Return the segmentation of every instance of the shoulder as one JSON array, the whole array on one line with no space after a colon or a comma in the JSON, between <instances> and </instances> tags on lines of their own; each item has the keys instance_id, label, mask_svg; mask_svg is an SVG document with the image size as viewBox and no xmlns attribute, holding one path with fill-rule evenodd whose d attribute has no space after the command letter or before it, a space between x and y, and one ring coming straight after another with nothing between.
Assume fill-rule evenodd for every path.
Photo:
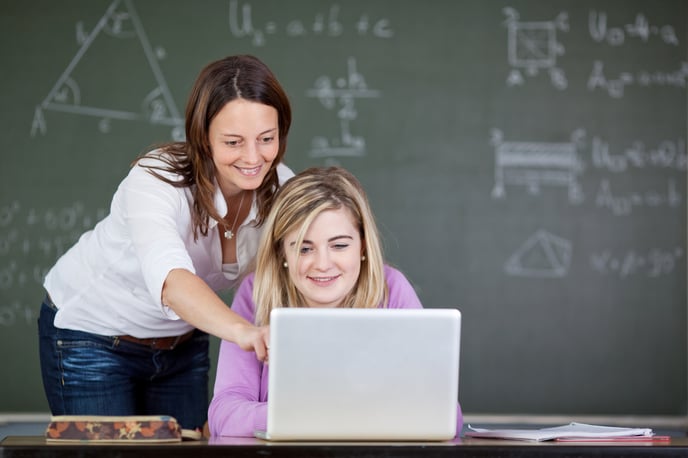
<instances>
[{"instance_id":1,"label":"shoulder","mask_svg":"<svg viewBox=\"0 0 688 458\"><path fill-rule=\"evenodd\" d=\"M388 305L389 308L422 308L422 305L416 293L414 288L405 275L397 269L386 264L384 267L385 278L389 292Z\"/></svg>"},{"instance_id":2,"label":"shoulder","mask_svg":"<svg viewBox=\"0 0 688 458\"><path fill-rule=\"evenodd\" d=\"M171 170L170 163L175 160L170 155L159 150L154 150L147 153L140 158L132 165L127 178L134 180L141 180L162 182L162 180L151 173L151 171L160 176L171 181L178 181L182 179L180 175Z\"/></svg>"},{"instance_id":3,"label":"shoulder","mask_svg":"<svg viewBox=\"0 0 688 458\"><path fill-rule=\"evenodd\" d=\"M400 283L409 283L407 278L402 272L395 268L389 265L385 264L384 269L385 278L388 285L391 286Z\"/></svg>"},{"instance_id":4,"label":"shoulder","mask_svg":"<svg viewBox=\"0 0 688 458\"><path fill-rule=\"evenodd\" d=\"M295 175L293 171L287 166L283 163L279 163L277 166L277 172L280 185L284 184L287 180Z\"/></svg>"}]
</instances>

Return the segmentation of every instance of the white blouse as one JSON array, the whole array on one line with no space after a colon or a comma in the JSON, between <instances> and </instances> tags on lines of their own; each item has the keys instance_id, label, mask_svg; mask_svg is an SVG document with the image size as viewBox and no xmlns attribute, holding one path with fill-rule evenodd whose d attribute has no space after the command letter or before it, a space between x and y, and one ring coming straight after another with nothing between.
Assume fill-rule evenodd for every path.
<instances>
[{"instance_id":1,"label":"white blouse","mask_svg":"<svg viewBox=\"0 0 688 458\"><path fill-rule=\"evenodd\" d=\"M83 234L75 245L64 254L46 276L44 286L58 308L54 323L56 327L83 331L103 335L130 335L140 338L180 335L191 330L192 326L182 320L170 309L161 303L161 294L164 281L171 270L179 268L188 270L203 279L215 292L235 287L255 257L261 230L253 225L258 212L255 195L249 214L236 231L237 265L223 265L221 245L216 221L210 219L208 233L194 241L191 222L192 196L189 187L175 187L153 176L144 167L134 166L114 194L109 215L97 224L94 229ZM219 215L225 215L228 207L217 185L214 200ZM278 164L278 173L280 185L294 174L287 166ZM176 175L165 174L172 178Z\"/></svg>"}]
</instances>

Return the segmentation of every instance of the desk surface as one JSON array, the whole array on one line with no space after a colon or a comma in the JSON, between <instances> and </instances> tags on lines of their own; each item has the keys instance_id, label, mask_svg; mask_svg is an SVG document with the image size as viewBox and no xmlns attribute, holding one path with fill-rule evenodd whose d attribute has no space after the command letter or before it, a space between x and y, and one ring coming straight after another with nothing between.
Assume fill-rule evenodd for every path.
<instances>
[{"instance_id":1,"label":"desk surface","mask_svg":"<svg viewBox=\"0 0 688 458\"><path fill-rule=\"evenodd\" d=\"M78 444L47 444L44 438L39 436L9 436L0 443L0 458L10 458L32 456L55 457L142 457L219 457L230 456L234 458L252 457L291 458L324 457L408 458L415 457L544 457L617 457L688 456L688 437L673 438L667 442L566 443L550 442L529 442L463 438L448 442L388 442L349 442L345 443L269 442L247 438L215 438L208 440L161 444L110 444L100 443Z\"/></svg>"}]
</instances>

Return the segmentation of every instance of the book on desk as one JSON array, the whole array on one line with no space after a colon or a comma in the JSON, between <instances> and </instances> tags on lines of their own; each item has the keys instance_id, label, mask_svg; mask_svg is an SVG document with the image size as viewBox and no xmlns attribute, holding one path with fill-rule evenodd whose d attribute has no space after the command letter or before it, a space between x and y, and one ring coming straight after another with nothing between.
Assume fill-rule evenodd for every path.
<instances>
[{"instance_id":1,"label":"book on desk","mask_svg":"<svg viewBox=\"0 0 688 458\"><path fill-rule=\"evenodd\" d=\"M182 428L174 417L162 415L133 416L65 415L63 416L52 416L45 433L46 442L153 442L157 443L174 442L180 442L184 440L200 440L201 432Z\"/></svg>"}]
</instances>

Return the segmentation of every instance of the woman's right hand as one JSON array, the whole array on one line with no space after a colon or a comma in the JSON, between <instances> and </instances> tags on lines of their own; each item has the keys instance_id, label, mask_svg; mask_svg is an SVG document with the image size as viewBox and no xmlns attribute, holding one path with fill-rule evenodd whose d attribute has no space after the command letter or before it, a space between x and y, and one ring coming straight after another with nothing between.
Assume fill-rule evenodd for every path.
<instances>
[{"instance_id":1,"label":"woman's right hand","mask_svg":"<svg viewBox=\"0 0 688 458\"><path fill-rule=\"evenodd\" d=\"M269 353L269 326L263 326L245 325L244 328L240 332L236 340L237 345L245 351L254 351L258 360L267 364Z\"/></svg>"}]
</instances>

